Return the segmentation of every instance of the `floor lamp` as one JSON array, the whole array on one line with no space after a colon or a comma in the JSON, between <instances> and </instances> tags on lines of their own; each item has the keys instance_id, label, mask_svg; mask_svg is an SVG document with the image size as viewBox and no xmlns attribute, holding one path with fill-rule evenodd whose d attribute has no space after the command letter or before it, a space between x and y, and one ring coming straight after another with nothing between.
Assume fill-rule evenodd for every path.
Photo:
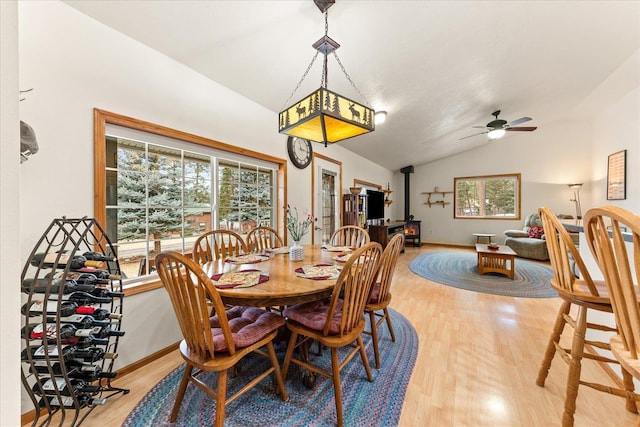
<instances>
[{"instance_id":1,"label":"floor lamp","mask_svg":"<svg viewBox=\"0 0 640 427\"><path fill-rule=\"evenodd\" d=\"M579 193L581 188L583 184L581 183L577 183L575 184L568 184L569 188L573 191L574 195L574 197L569 201L575 202L576 216L576 225L580 225L579 224L582 218L581 211L581 207Z\"/></svg>"}]
</instances>

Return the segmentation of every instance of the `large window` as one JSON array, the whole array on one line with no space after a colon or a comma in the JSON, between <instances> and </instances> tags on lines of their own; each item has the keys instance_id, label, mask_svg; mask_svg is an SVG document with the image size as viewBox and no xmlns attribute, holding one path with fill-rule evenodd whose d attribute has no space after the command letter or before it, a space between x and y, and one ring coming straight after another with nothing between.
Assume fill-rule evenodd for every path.
<instances>
[{"instance_id":1,"label":"large window","mask_svg":"<svg viewBox=\"0 0 640 427\"><path fill-rule=\"evenodd\" d=\"M230 229L243 235L259 224L281 229L281 214L277 206L286 204L283 195L285 161L256 153L252 156L250 151L171 130L164 132L148 132L144 123L96 110L96 218L104 227L116 251L121 269L127 279L125 286L154 280L153 258L162 250L175 250L188 255L198 235L215 228Z\"/></svg>"},{"instance_id":2,"label":"large window","mask_svg":"<svg viewBox=\"0 0 640 427\"><path fill-rule=\"evenodd\" d=\"M504 175L479 176L454 178L454 189L455 193L454 204L454 218L491 219L520 219L520 174Z\"/></svg>"}]
</instances>

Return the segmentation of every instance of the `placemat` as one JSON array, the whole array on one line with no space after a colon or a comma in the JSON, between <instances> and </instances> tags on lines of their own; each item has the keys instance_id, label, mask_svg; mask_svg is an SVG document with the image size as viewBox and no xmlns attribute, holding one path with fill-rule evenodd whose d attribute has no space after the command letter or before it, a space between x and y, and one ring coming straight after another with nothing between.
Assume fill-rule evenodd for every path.
<instances>
[{"instance_id":1,"label":"placemat","mask_svg":"<svg viewBox=\"0 0 640 427\"><path fill-rule=\"evenodd\" d=\"M284 247L270 248L265 249L265 252L273 254L284 254L289 253L289 249L291 249L287 246Z\"/></svg>"},{"instance_id":2,"label":"placemat","mask_svg":"<svg viewBox=\"0 0 640 427\"><path fill-rule=\"evenodd\" d=\"M237 264L250 264L257 263L269 260L269 256L264 254L247 254L243 255L227 257L225 261L230 263Z\"/></svg>"},{"instance_id":3,"label":"placemat","mask_svg":"<svg viewBox=\"0 0 640 427\"><path fill-rule=\"evenodd\" d=\"M256 270L244 270L242 271L238 271L216 274L211 277L216 287L221 289L251 287L269 280L269 273L264 271Z\"/></svg>"},{"instance_id":4,"label":"placemat","mask_svg":"<svg viewBox=\"0 0 640 427\"><path fill-rule=\"evenodd\" d=\"M334 260L339 263L346 263L352 255L351 253L347 253L339 255L333 257Z\"/></svg>"},{"instance_id":5,"label":"placemat","mask_svg":"<svg viewBox=\"0 0 640 427\"><path fill-rule=\"evenodd\" d=\"M296 274L298 277L307 278L315 280L322 280L337 279L343 267L337 265L331 264L317 264L313 265L306 265L295 269Z\"/></svg>"},{"instance_id":6,"label":"placemat","mask_svg":"<svg viewBox=\"0 0 640 427\"><path fill-rule=\"evenodd\" d=\"M354 248L349 246L336 246L326 245L321 248L323 249L330 252L349 252L353 251Z\"/></svg>"}]
</instances>

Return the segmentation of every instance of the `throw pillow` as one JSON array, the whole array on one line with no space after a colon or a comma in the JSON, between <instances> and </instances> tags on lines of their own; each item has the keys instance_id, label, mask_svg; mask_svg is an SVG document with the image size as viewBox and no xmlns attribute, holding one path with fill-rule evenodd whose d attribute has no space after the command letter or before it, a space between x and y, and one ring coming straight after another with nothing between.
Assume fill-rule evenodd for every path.
<instances>
[{"instance_id":1,"label":"throw pillow","mask_svg":"<svg viewBox=\"0 0 640 427\"><path fill-rule=\"evenodd\" d=\"M535 238L539 239L543 237L544 231L543 227L535 226L534 226L530 228L528 232L528 236L531 238Z\"/></svg>"}]
</instances>

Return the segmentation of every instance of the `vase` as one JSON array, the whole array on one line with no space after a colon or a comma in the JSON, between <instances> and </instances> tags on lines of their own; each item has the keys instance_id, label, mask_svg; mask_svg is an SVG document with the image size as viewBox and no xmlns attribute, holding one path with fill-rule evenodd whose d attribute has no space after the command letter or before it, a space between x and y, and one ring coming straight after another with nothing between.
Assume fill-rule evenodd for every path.
<instances>
[{"instance_id":1,"label":"vase","mask_svg":"<svg viewBox=\"0 0 640 427\"><path fill-rule=\"evenodd\" d=\"M289 253L291 262L292 261L300 261L304 259L304 249L302 245L301 246L299 241L294 241L294 243L290 248Z\"/></svg>"}]
</instances>

